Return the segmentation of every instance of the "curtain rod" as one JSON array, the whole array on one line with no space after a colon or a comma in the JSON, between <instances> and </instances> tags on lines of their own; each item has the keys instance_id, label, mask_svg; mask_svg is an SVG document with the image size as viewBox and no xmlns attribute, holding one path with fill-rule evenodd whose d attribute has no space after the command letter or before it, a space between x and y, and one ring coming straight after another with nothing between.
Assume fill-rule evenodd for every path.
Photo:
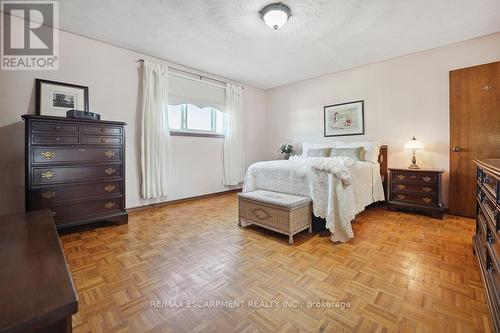
<instances>
[{"instance_id":1,"label":"curtain rod","mask_svg":"<svg viewBox=\"0 0 500 333\"><path fill-rule=\"evenodd\" d=\"M180 69L170 66L166 66L170 69L174 69L173 70L191 75L193 75L199 77L201 81L203 78L217 82L218 82L225 85L227 84L227 82L209 77L195 73ZM144 62L144 59L140 59L137 61L141 62ZM242 87L241 85L242 89L244 89L243 85Z\"/></svg>"}]
</instances>

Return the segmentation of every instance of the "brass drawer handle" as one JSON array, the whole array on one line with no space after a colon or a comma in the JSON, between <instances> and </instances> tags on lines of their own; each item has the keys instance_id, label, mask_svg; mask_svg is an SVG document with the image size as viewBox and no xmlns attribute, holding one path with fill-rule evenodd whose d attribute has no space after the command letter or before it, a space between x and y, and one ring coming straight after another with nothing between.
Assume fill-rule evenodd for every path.
<instances>
[{"instance_id":1,"label":"brass drawer handle","mask_svg":"<svg viewBox=\"0 0 500 333\"><path fill-rule=\"evenodd\" d=\"M433 200L431 198L425 197L421 199L423 200L422 201L426 203L429 203Z\"/></svg>"},{"instance_id":2,"label":"brass drawer handle","mask_svg":"<svg viewBox=\"0 0 500 333\"><path fill-rule=\"evenodd\" d=\"M397 199L402 200L406 198L406 196L401 194L398 194L397 197Z\"/></svg>"},{"instance_id":3,"label":"brass drawer handle","mask_svg":"<svg viewBox=\"0 0 500 333\"><path fill-rule=\"evenodd\" d=\"M401 180L406 178L406 176L402 175L398 175L398 179L400 179Z\"/></svg>"},{"instance_id":4,"label":"brass drawer handle","mask_svg":"<svg viewBox=\"0 0 500 333\"><path fill-rule=\"evenodd\" d=\"M57 137L56 136L55 141L60 141L60 139L61 138Z\"/></svg>"},{"instance_id":5,"label":"brass drawer handle","mask_svg":"<svg viewBox=\"0 0 500 333\"><path fill-rule=\"evenodd\" d=\"M52 171L47 171L42 173L42 178L46 179L50 179L54 177L55 173Z\"/></svg>"},{"instance_id":6,"label":"brass drawer handle","mask_svg":"<svg viewBox=\"0 0 500 333\"><path fill-rule=\"evenodd\" d=\"M54 152L42 152L41 155L43 157L46 159L51 159L55 157L56 153Z\"/></svg>"},{"instance_id":7,"label":"brass drawer handle","mask_svg":"<svg viewBox=\"0 0 500 333\"><path fill-rule=\"evenodd\" d=\"M424 176L422 179L426 182L428 182L432 180L432 178L428 176Z\"/></svg>"},{"instance_id":8,"label":"brass drawer handle","mask_svg":"<svg viewBox=\"0 0 500 333\"><path fill-rule=\"evenodd\" d=\"M114 191L116 187L113 185L108 185L104 187L104 189L106 192L110 192Z\"/></svg>"},{"instance_id":9,"label":"brass drawer handle","mask_svg":"<svg viewBox=\"0 0 500 333\"><path fill-rule=\"evenodd\" d=\"M488 238L487 240L490 245L493 245L495 241L495 239L493 235L494 234L489 233L487 238Z\"/></svg>"},{"instance_id":10,"label":"brass drawer handle","mask_svg":"<svg viewBox=\"0 0 500 333\"><path fill-rule=\"evenodd\" d=\"M115 173L116 171L116 170L112 168L107 168L109 169L105 169L104 171L107 175L111 175Z\"/></svg>"},{"instance_id":11,"label":"brass drawer handle","mask_svg":"<svg viewBox=\"0 0 500 333\"><path fill-rule=\"evenodd\" d=\"M41 197L44 199L48 200L56 196L56 193L52 191L48 191L41 193Z\"/></svg>"},{"instance_id":12,"label":"brass drawer handle","mask_svg":"<svg viewBox=\"0 0 500 333\"><path fill-rule=\"evenodd\" d=\"M105 151L104 154L106 158L110 158L114 157L115 153L114 151Z\"/></svg>"},{"instance_id":13,"label":"brass drawer handle","mask_svg":"<svg viewBox=\"0 0 500 333\"><path fill-rule=\"evenodd\" d=\"M405 189L406 187L406 186L402 184L398 184L397 188L401 190Z\"/></svg>"},{"instance_id":14,"label":"brass drawer handle","mask_svg":"<svg viewBox=\"0 0 500 333\"><path fill-rule=\"evenodd\" d=\"M422 190L425 192L429 192L433 189L432 188L425 186L426 187L422 187Z\"/></svg>"},{"instance_id":15,"label":"brass drawer handle","mask_svg":"<svg viewBox=\"0 0 500 333\"><path fill-rule=\"evenodd\" d=\"M116 203L114 202L109 202L104 205L104 206L106 209L110 209L116 206Z\"/></svg>"}]
</instances>

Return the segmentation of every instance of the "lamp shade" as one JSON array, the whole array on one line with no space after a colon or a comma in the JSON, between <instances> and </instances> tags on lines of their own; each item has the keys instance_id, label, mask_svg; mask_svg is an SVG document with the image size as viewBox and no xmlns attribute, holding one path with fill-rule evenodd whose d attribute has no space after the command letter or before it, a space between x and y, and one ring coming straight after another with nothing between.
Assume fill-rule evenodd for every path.
<instances>
[{"instance_id":1,"label":"lamp shade","mask_svg":"<svg viewBox=\"0 0 500 333\"><path fill-rule=\"evenodd\" d=\"M424 148L423 144L414 137L412 139L405 143L404 148L406 150L420 150L424 149Z\"/></svg>"}]
</instances>

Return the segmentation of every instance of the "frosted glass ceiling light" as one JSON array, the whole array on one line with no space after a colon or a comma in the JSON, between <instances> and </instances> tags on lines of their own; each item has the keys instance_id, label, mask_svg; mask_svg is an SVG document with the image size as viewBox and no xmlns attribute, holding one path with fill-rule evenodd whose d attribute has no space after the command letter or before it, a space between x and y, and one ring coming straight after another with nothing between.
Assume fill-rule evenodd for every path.
<instances>
[{"instance_id":1,"label":"frosted glass ceiling light","mask_svg":"<svg viewBox=\"0 0 500 333\"><path fill-rule=\"evenodd\" d=\"M275 3L265 6L260 12L261 17L264 23L275 30L279 29L281 27L288 21L290 16L291 16L291 12L289 7L282 3Z\"/></svg>"}]
</instances>

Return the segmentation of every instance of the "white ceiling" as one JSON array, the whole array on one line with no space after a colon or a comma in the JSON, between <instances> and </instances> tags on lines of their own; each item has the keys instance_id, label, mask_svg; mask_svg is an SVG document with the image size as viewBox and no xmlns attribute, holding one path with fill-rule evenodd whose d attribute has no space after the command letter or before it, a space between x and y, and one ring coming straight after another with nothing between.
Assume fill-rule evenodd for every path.
<instances>
[{"instance_id":1,"label":"white ceiling","mask_svg":"<svg viewBox=\"0 0 500 333\"><path fill-rule=\"evenodd\" d=\"M273 31L260 20L258 11L272 0L65 0L60 2L60 27L65 30L124 47L186 66L265 89L370 63L500 31L500 0L281 0L291 8L292 16L287 24L278 31Z\"/></svg>"}]
</instances>

